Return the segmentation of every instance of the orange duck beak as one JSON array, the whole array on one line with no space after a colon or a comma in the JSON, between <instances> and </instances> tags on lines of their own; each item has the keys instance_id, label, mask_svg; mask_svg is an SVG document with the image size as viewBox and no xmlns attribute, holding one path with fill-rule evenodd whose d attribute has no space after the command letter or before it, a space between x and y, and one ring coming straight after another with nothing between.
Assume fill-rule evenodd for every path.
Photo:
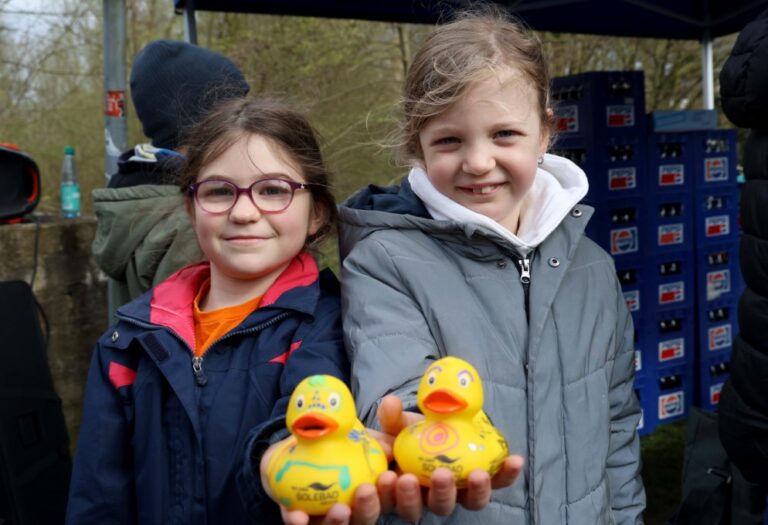
<instances>
[{"instance_id":1,"label":"orange duck beak","mask_svg":"<svg viewBox=\"0 0 768 525\"><path fill-rule=\"evenodd\" d=\"M467 407L468 403L463 399L444 389L438 389L428 394L423 403L426 408L433 412L440 414L449 414L461 411L462 410Z\"/></svg>"},{"instance_id":2,"label":"orange duck beak","mask_svg":"<svg viewBox=\"0 0 768 525\"><path fill-rule=\"evenodd\" d=\"M338 423L333 419L323 414L317 413L310 413L300 417L294 422L291 430L295 435L309 439L314 439L322 437L331 433L338 428Z\"/></svg>"}]
</instances>

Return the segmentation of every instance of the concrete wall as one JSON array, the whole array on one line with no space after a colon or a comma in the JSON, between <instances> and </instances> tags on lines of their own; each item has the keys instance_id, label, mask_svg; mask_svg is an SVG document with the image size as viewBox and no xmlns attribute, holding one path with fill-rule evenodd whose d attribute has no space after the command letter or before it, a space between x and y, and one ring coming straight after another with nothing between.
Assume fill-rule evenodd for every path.
<instances>
[{"instance_id":1,"label":"concrete wall","mask_svg":"<svg viewBox=\"0 0 768 525\"><path fill-rule=\"evenodd\" d=\"M28 222L12 225L0 225L0 281L23 280L29 283L34 274L33 290L49 321L50 333L48 356L55 389L61 398L73 452L76 444L79 430L85 382L91 355L96 341L107 327L107 278L97 267L91 256L91 245L95 232L96 220L92 215L75 219L63 219L53 216L35 216L38 222Z\"/></svg>"}]
</instances>

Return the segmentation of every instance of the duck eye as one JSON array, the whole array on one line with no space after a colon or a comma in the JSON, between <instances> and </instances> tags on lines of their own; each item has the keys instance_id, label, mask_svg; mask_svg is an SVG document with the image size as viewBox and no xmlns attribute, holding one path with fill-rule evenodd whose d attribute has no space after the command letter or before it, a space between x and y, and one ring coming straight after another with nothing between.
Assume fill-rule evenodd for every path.
<instances>
[{"instance_id":1,"label":"duck eye","mask_svg":"<svg viewBox=\"0 0 768 525\"><path fill-rule=\"evenodd\" d=\"M465 388L468 387L473 380L471 373L467 371L464 371L459 373L458 378L458 382L460 386Z\"/></svg>"},{"instance_id":2,"label":"duck eye","mask_svg":"<svg viewBox=\"0 0 768 525\"><path fill-rule=\"evenodd\" d=\"M427 384L430 385L434 385L436 381L437 377L437 376L436 372L432 372L428 375L427 380Z\"/></svg>"},{"instance_id":3,"label":"duck eye","mask_svg":"<svg viewBox=\"0 0 768 525\"><path fill-rule=\"evenodd\" d=\"M340 405L341 401L340 396L339 394L334 392L329 397L328 402L331 408L338 408Z\"/></svg>"},{"instance_id":4,"label":"duck eye","mask_svg":"<svg viewBox=\"0 0 768 525\"><path fill-rule=\"evenodd\" d=\"M303 408L305 402L304 397L301 393L300 395L298 395L295 401L295 406L299 409Z\"/></svg>"}]
</instances>

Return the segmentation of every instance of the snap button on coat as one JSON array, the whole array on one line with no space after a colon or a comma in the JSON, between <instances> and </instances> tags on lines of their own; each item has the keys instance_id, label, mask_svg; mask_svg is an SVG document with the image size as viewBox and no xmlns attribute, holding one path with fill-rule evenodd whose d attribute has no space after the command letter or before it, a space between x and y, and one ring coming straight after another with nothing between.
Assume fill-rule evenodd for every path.
<instances>
[{"instance_id":1,"label":"snap button on coat","mask_svg":"<svg viewBox=\"0 0 768 525\"><path fill-rule=\"evenodd\" d=\"M560 263L559 259L555 257L553 257L549 259L548 263L551 267L555 268L559 267Z\"/></svg>"},{"instance_id":2,"label":"snap button on coat","mask_svg":"<svg viewBox=\"0 0 768 525\"><path fill-rule=\"evenodd\" d=\"M500 259L496 261L496 266L501 269L506 268L507 266L507 261L503 259Z\"/></svg>"},{"instance_id":3,"label":"snap button on coat","mask_svg":"<svg viewBox=\"0 0 768 525\"><path fill-rule=\"evenodd\" d=\"M578 208L574 208L571 213L572 216L577 217L581 217L582 215L582 211Z\"/></svg>"},{"instance_id":4,"label":"snap button on coat","mask_svg":"<svg viewBox=\"0 0 768 525\"><path fill-rule=\"evenodd\" d=\"M114 342L119 338L119 334L117 330L115 330L111 335L111 341Z\"/></svg>"}]
</instances>

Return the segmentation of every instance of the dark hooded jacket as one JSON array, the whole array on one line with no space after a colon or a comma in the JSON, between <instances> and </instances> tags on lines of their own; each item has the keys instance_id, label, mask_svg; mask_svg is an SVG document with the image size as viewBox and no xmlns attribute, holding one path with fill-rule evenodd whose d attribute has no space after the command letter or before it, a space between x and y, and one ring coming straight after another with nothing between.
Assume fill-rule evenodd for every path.
<instances>
[{"instance_id":1,"label":"dark hooded jacket","mask_svg":"<svg viewBox=\"0 0 768 525\"><path fill-rule=\"evenodd\" d=\"M193 301L202 283L210 275L208 262L186 267L143 296L117 310L118 321L97 343L88 377L80 437L73 470L66 523L76 525L179 523L187 525L263 523L280 523L278 506L266 498L259 478L257 450L275 433L285 436L284 417L290 395L297 384L311 374L329 374L347 381L348 363L342 344L338 282L329 271L319 272L312 257L305 253L296 258L263 296L260 307L210 347L197 370L191 366L194 345Z\"/></svg>"},{"instance_id":2,"label":"dark hooded jacket","mask_svg":"<svg viewBox=\"0 0 768 525\"><path fill-rule=\"evenodd\" d=\"M722 390L719 408L719 428L721 440L731 459L749 481L768 486L768 10L741 32L720 74L722 105L726 116L737 126L750 129L743 151L743 165L746 182L741 193L741 221L743 232L740 243L740 264L746 287L739 304L739 334L734 343L729 379Z\"/></svg>"}]
</instances>

